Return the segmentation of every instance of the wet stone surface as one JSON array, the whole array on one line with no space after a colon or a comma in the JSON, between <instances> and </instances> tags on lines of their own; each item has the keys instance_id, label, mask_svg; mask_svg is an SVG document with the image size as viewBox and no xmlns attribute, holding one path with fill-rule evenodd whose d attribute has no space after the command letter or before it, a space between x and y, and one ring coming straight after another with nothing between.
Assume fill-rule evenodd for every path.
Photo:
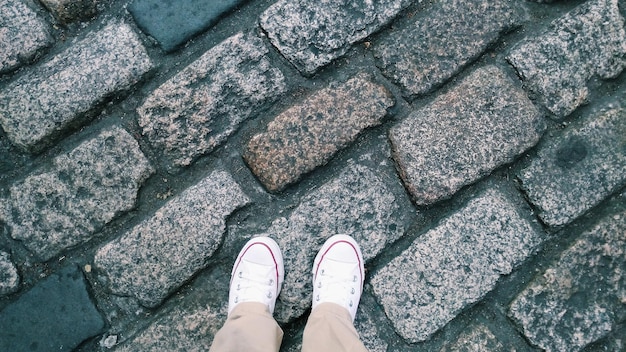
<instances>
[{"instance_id":1,"label":"wet stone surface","mask_svg":"<svg viewBox=\"0 0 626 352\"><path fill-rule=\"evenodd\" d=\"M202 284L196 289L192 295L181 301L175 306L161 311L150 324L127 341L117 346L113 351L117 352L156 352L167 351L171 352L208 351L214 336L222 326L227 317L227 300L222 301L216 298L228 295L228 286L230 278L230 267L228 271L214 270L209 275L202 277Z\"/></svg>"},{"instance_id":2,"label":"wet stone surface","mask_svg":"<svg viewBox=\"0 0 626 352\"><path fill-rule=\"evenodd\" d=\"M626 331L624 284L624 210L626 206L624 106L626 99L624 0L526 1L502 0L175 0L0 0L0 351L145 352L207 351L226 318L231 268L241 247L251 237L268 234L282 245L287 276L274 313L284 333L281 351L299 351L311 304L311 264L327 237L339 233L352 234L364 249L366 277L355 326L368 351L548 351L624 352Z\"/></svg>"},{"instance_id":3,"label":"wet stone surface","mask_svg":"<svg viewBox=\"0 0 626 352\"><path fill-rule=\"evenodd\" d=\"M14 264L11 260L9 253L0 250L0 296L10 294L16 291L19 287L20 277L18 271Z\"/></svg>"},{"instance_id":4,"label":"wet stone surface","mask_svg":"<svg viewBox=\"0 0 626 352\"><path fill-rule=\"evenodd\" d=\"M76 266L70 266L46 278L20 297L17 301L0 311L0 350L20 352L24 351L71 351L86 339L96 335L104 329L104 320L89 297L85 280L81 271Z\"/></svg>"},{"instance_id":5,"label":"wet stone surface","mask_svg":"<svg viewBox=\"0 0 626 352\"><path fill-rule=\"evenodd\" d=\"M170 166L187 166L200 156L210 152L225 141L239 126L242 122L258 113L263 106L276 100L286 89L285 79L281 71L272 65L267 56L268 50L262 40L253 33L238 33L210 50L171 79L150 94L138 111L139 115L139 125L154 147L163 150Z\"/></svg>"},{"instance_id":6,"label":"wet stone surface","mask_svg":"<svg viewBox=\"0 0 626 352\"><path fill-rule=\"evenodd\" d=\"M312 74L335 59L345 54L352 44L365 38L379 29L394 18L399 12L410 4L410 0L379 0L375 1L357 0L324 1L312 2L305 0L281 0L274 4L263 13L260 19L261 26L267 33L273 45L299 70L306 74Z\"/></svg>"},{"instance_id":7,"label":"wet stone surface","mask_svg":"<svg viewBox=\"0 0 626 352\"><path fill-rule=\"evenodd\" d=\"M550 226L562 226L572 221L592 208L614 191L626 184L626 112L623 107L606 107L602 110L588 117L576 126L571 126L549 143L539 149L538 155L528 167L522 170L519 176L530 199L540 210L539 217Z\"/></svg>"},{"instance_id":8,"label":"wet stone surface","mask_svg":"<svg viewBox=\"0 0 626 352\"><path fill-rule=\"evenodd\" d=\"M529 89L537 94L540 102L559 118L569 115L579 106L586 102L589 92L588 83L594 75L606 79L612 78L621 73L625 64L624 57L626 53L626 32L624 28L624 20L620 13L617 0L595 0L586 2L559 19L554 21L541 36L528 38L515 47L509 55L508 60L515 67Z\"/></svg>"},{"instance_id":9,"label":"wet stone surface","mask_svg":"<svg viewBox=\"0 0 626 352\"><path fill-rule=\"evenodd\" d=\"M212 255L221 243L225 228L225 218L236 209L249 203L249 199L228 173L221 171L216 171L169 202L156 212L154 216L138 225L118 239L100 248L95 257L95 266L105 274L103 279L114 294L135 297L144 305L154 307L195 273L206 266L207 259Z\"/></svg>"},{"instance_id":10,"label":"wet stone surface","mask_svg":"<svg viewBox=\"0 0 626 352\"><path fill-rule=\"evenodd\" d=\"M405 96L415 96L430 92L456 74L466 65L477 58L491 44L498 40L500 35L519 25L521 21L521 9L509 1L480 1L446 0L437 3L423 12L416 15L411 25L401 31L391 32L389 36L383 36L374 47L374 54L378 59L377 64L386 76L401 86Z\"/></svg>"},{"instance_id":11,"label":"wet stone surface","mask_svg":"<svg viewBox=\"0 0 626 352\"><path fill-rule=\"evenodd\" d=\"M80 20L86 20L97 14L97 0L41 0L44 6L48 8L61 23L69 23Z\"/></svg>"},{"instance_id":12,"label":"wet stone surface","mask_svg":"<svg viewBox=\"0 0 626 352\"><path fill-rule=\"evenodd\" d=\"M495 287L500 277L510 273L529 256L533 253L542 241L542 235L527 217L520 214L521 210L498 189L489 189L472 200L462 209L445 219L433 229L418 237L410 247L373 275L370 281L374 292L399 335L413 343L426 340L468 306L474 304Z\"/></svg>"},{"instance_id":13,"label":"wet stone surface","mask_svg":"<svg viewBox=\"0 0 626 352\"><path fill-rule=\"evenodd\" d=\"M136 141L124 130L117 126L104 131L96 137L86 141L68 153L55 157L51 170L30 174L25 180L17 182L10 187L10 196L5 204L0 203L0 219L8 225L12 237L20 241L41 260L47 260L57 255L65 249L86 242L106 224L120 214L134 208L138 189L154 170L140 150Z\"/></svg>"},{"instance_id":14,"label":"wet stone surface","mask_svg":"<svg viewBox=\"0 0 626 352\"><path fill-rule=\"evenodd\" d=\"M576 351L608 334L619 321L623 321L626 317L626 210L613 214L609 214L590 230L586 232L569 248L564 251L556 263L537 276L523 292L511 303L509 314L522 328L525 336L535 345L547 351Z\"/></svg>"},{"instance_id":15,"label":"wet stone surface","mask_svg":"<svg viewBox=\"0 0 626 352\"><path fill-rule=\"evenodd\" d=\"M335 153L356 139L363 130L380 124L394 102L392 95L385 87L374 82L368 75L360 74L345 82L338 83L314 93L299 104L283 112L267 125L267 131L252 137L243 156L250 168L269 191L279 191L300 179L303 175L328 162Z\"/></svg>"},{"instance_id":16,"label":"wet stone surface","mask_svg":"<svg viewBox=\"0 0 626 352\"><path fill-rule=\"evenodd\" d=\"M390 131L390 138L393 146L394 156L401 177L418 205L427 205L449 197L463 187L490 173L494 169L513 160L517 156L537 143L545 128L545 124L541 115L522 90L518 87L499 69L493 66L487 66L477 70L447 93L439 96L434 102L414 112Z\"/></svg>"},{"instance_id":17,"label":"wet stone surface","mask_svg":"<svg viewBox=\"0 0 626 352\"><path fill-rule=\"evenodd\" d=\"M223 15L237 6L246 2L246 0L182 0L172 1L150 0L134 0L128 8L138 25L148 34L156 39L163 50L168 52L172 51L195 35L202 32L216 23Z\"/></svg>"},{"instance_id":18,"label":"wet stone surface","mask_svg":"<svg viewBox=\"0 0 626 352\"><path fill-rule=\"evenodd\" d=\"M0 73L4 73L32 60L44 49L53 44L54 40L51 35L50 30L50 25L25 4L18 0L4 0L0 2Z\"/></svg>"},{"instance_id":19,"label":"wet stone surface","mask_svg":"<svg viewBox=\"0 0 626 352\"><path fill-rule=\"evenodd\" d=\"M476 351L493 352L504 351L515 352L515 349L510 347L506 348L494 335L487 326L480 324L475 324L461 334L455 342L448 346L444 346L440 352L472 352Z\"/></svg>"},{"instance_id":20,"label":"wet stone surface","mask_svg":"<svg viewBox=\"0 0 626 352\"><path fill-rule=\"evenodd\" d=\"M140 41L129 25L122 23L115 23L89 35L49 61L11 83L4 89L0 91L0 124L13 144L27 151L39 151L57 137L60 132L80 122L84 114L112 95L129 88L139 81L144 74L152 68L152 63Z\"/></svg>"}]
</instances>

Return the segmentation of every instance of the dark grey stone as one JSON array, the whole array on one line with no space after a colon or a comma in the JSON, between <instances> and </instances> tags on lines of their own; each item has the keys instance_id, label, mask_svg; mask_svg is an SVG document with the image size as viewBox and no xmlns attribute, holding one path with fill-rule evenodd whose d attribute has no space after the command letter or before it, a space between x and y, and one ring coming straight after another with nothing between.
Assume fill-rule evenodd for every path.
<instances>
[{"instance_id":1,"label":"dark grey stone","mask_svg":"<svg viewBox=\"0 0 626 352\"><path fill-rule=\"evenodd\" d=\"M100 333L104 327L104 320L90 299L83 274L77 267L72 266L63 269L58 273L52 275L40 282L14 302L0 312L0 350L13 352L52 351L71 351L85 340Z\"/></svg>"},{"instance_id":2,"label":"dark grey stone","mask_svg":"<svg viewBox=\"0 0 626 352\"><path fill-rule=\"evenodd\" d=\"M195 282L193 288L185 298L166 308L160 310L148 326L131 336L127 341L123 341L114 351L119 352L208 352L216 332L223 326L227 316L228 294L231 268L220 267L210 271L209 275L204 275Z\"/></svg>"},{"instance_id":3,"label":"dark grey stone","mask_svg":"<svg viewBox=\"0 0 626 352\"><path fill-rule=\"evenodd\" d=\"M11 260L10 255L4 251L0 251L0 296L1 296L13 293L19 288L20 278L19 274L15 265Z\"/></svg>"},{"instance_id":4,"label":"dark grey stone","mask_svg":"<svg viewBox=\"0 0 626 352\"><path fill-rule=\"evenodd\" d=\"M546 351L577 351L608 334L619 322L623 322L626 316L626 212L622 211L604 217L590 230L586 232L569 248L564 251L555 263L534 279L530 284L510 305L509 316L516 321L530 342Z\"/></svg>"},{"instance_id":5,"label":"dark grey stone","mask_svg":"<svg viewBox=\"0 0 626 352\"><path fill-rule=\"evenodd\" d=\"M236 131L240 123L257 114L262 107L275 101L286 89L285 79L281 71L272 65L267 56L268 50L262 40L252 33L238 33L208 51L198 59L150 94L139 109L139 124L154 147L165 152L167 166L187 166L200 156L210 152Z\"/></svg>"},{"instance_id":6,"label":"dark grey stone","mask_svg":"<svg viewBox=\"0 0 626 352\"><path fill-rule=\"evenodd\" d=\"M402 87L404 95L411 97L428 93L442 84L460 71L468 64L477 58L503 34L518 26L521 21L521 10L508 0L488 1L444 0L436 3L429 9L414 16L414 22L404 29L380 38L374 46L374 55L378 58L377 63L385 75Z\"/></svg>"},{"instance_id":7,"label":"dark grey stone","mask_svg":"<svg viewBox=\"0 0 626 352\"><path fill-rule=\"evenodd\" d=\"M177 0L173 1L151 0L134 0L128 8L137 23L144 31L157 40L162 49L168 52L172 51L195 35L200 33L215 25L222 16L248 0Z\"/></svg>"},{"instance_id":8,"label":"dark grey stone","mask_svg":"<svg viewBox=\"0 0 626 352\"><path fill-rule=\"evenodd\" d=\"M44 49L53 44L54 40L50 33L50 28L49 24L21 1L17 0L5 0L0 3L0 74L10 71L32 60Z\"/></svg>"},{"instance_id":9,"label":"dark grey stone","mask_svg":"<svg viewBox=\"0 0 626 352\"><path fill-rule=\"evenodd\" d=\"M152 217L136 226L130 231L99 249L95 256L94 265L102 272L102 278L115 295L136 297L143 305L154 307L199 270L205 267L207 261L221 244L225 229L226 218L236 209L250 203L249 199L228 173L223 171L216 171L166 204Z\"/></svg>"},{"instance_id":10,"label":"dark grey stone","mask_svg":"<svg viewBox=\"0 0 626 352\"><path fill-rule=\"evenodd\" d=\"M595 206L615 191L626 185L626 109L619 107L609 107L588 117L580 123L567 129L561 134L541 147L530 165L521 171L519 177L530 201L538 207L541 219L550 226L560 226L569 223Z\"/></svg>"},{"instance_id":11,"label":"dark grey stone","mask_svg":"<svg viewBox=\"0 0 626 352\"><path fill-rule=\"evenodd\" d=\"M545 128L545 123L539 111L530 101L523 90L517 86L499 69L494 66L486 66L475 71L448 92L440 95L430 104L414 112L406 119L392 128L390 133L395 159L402 179L418 205L428 205L451 196L464 186L473 183L496 168L512 161L519 155L538 142Z\"/></svg>"},{"instance_id":12,"label":"dark grey stone","mask_svg":"<svg viewBox=\"0 0 626 352\"><path fill-rule=\"evenodd\" d=\"M533 36L524 40L513 49L507 58L516 69L528 88L537 94L539 101L559 118L569 115L579 106L587 101L589 93L588 82L595 76L606 79L615 77L621 73L626 62L623 58L626 54L626 33L617 0L594 0L586 2L562 17L554 21L540 37Z\"/></svg>"},{"instance_id":13,"label":"dark grey stone","mask_svg":"<svg viewBox=\"0 0 626 352\"><path fill-rule=\"evenodd\" d=\"M312 299L311 267L315 256L326 239L335 234L345 234L353 236L361 247L366 261L375 257L388 245L400 238L404 232L404 227L396 197L373 169L357 164L347 166L338 177L305 196L297 207L288 217L276 218L266 233L277 241L281 248L286 266L285 279L281 293L277 301L275 316L279 322L288 322L303 315L311 305Z\"/></svg>"},{"instance_id":14,"label":"dark grey stone","mask_svg":"<svg viewBox=\"0 0 626 352\"><path fill-rule=\"evenodd\" d=\"M83 39L74 44L51 60L13 81L0 91L0 123L12 143L27 151L39 151L49 144L62 131L80 122L86 112L113 95L131 87L140 80L145 73L152 68L152 63L138 37L128 25L123 23L113 23L98 31L90 33Z\"/></svg>"},{"instance_id":15,"label":"dark grey stone","mask_svg":"<svg viewBox=\"0 0 626 352\"><path fill-rule=\"evenodd\" d=\"M154 352L167 351L172 352L209 351L214 336L224 323L226 316L226 307L220 309L206 305L207 306L190 309L186 307L177 307L161 316L147 328L136 335L129 341L114 350L116 352Z\"/></svg>"},{"instance_id":16,"label":"dark grey stone","mask_svg":"<svg viewBox=\"0 0 626 352\"><path fill-rule=\"evenodd\" d=\"M143 183L154 171L140 150L137 142L124 130L116 126L103 131L100 135L84 142L68 153L54 158L51 170L33 173L24 180L14 183L10 188L8 202L0 204L0 219L9 226L11 235L14 239L19 240L42 260L48 260L68 248L88 241L106 224L122 213L134 208L138 191Z\"/></svg>"},{"instance_id":17,"label":"dark grey stone","mask_svg":"<svg viewBox=\"0 0 626 352\"><path fill-rule=\"evenodd\" d=\"M279 191L300 179L303 175L328 162L336 152L350 144L366 128L379 125L387 114L387 110L394 105L394 98L385 87L372 81L368 75L360 74L346 82L334 84L313 94L300 103L284 111L268 124L267 131L255 135L248 143L243 156L246 162L253 172L269 191Z\"/></svg>"},{"instance_id":18,"label":"dark grey stone","mask_svg":"<svg viewBox=\"0 0 626 352\"><path fill-rule=\"evenodd\" d=\"M373 290L399 335L409 342L414 343L426 340L466 308L479 301L495 287L500 277L510 273L529 256L533 253L542 241L542 237L533 224L503 192L496 189L488 189L468 203L464 208L441 221L436 227L417 238L410 247L374 274L370 281Z\"/></svg>"},{"instance_id":19,"label":"dark grey stone","mask_svg":"<svg viewBox=\"0 0 626 352\"><path fill-rule=\"evenodd\" d=\"M59 21L66 24L80 20L86 20L96 15L97 11L97 4L98 0L41 0L42 4L48 8Z\"/></svg>"},{"instance_id":20,"label":"dark grey stone","mask_svg":"<svg viewBox=\"0 0 626 352\"><path fill-rule=\"evenodd\" d=\"M480 323L472 324L472 325L461 333L461 334L456 340L442 348L440 352L474 352L478 351L485 352L502 352L506 351L513 352L517 351L513 347L507 346L507 348L502 344L488 327Z\"/></svg>"},{"instance_id":21,"label":"dark grey stone","mask_svg":"<svg viewBox=\"0 0 626 352\"><path fill-rule=\"evenodd\" d=\"M260 22L262 27L267 33L273 45L299 70L306 74L313 74L321 67L344 55L352 44L367 37L389 22L402 10L410 4L411 0L380 0L374 1L358 0L312 1L304 0L281 0L270 7L261 15Z\"/></svg>"}]
</instances>

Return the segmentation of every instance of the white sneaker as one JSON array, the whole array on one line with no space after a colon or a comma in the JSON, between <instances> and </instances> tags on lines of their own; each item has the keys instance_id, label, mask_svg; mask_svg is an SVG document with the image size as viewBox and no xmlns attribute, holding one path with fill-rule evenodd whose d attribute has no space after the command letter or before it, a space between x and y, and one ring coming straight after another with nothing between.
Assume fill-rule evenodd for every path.
<instances>
[{"instance_id":1,"label":"white sneaker","mask_svg":"<svg viewBox=\"0 0 626 352\"><path fill-rule=\"evenodd\" d=\"M334 303L346 308L354 321L362 291L364 278L364 265L362 253L359 246L352 237L345 235L335 235L328 239L324 244L316 256L312 272L313 276L313 297L312 308L314 309L321 303Z\"/></svg>"},{"instance_id":2,"label":"white sneaker","mask_svg":"<svg viewBox=\"0 0 626 352\"><path fill-rule=\"evenodd\" d=\"M228 315L239 303L246 302L257 302L262 303L268 306L270 313L273 313L277 296L279 295L284 279L284 267L282 254L278 245L275 241L268 237L258 237L252 239L245 244L238 256L233 267L230 285Z\"/></svg>"}]
</instances>

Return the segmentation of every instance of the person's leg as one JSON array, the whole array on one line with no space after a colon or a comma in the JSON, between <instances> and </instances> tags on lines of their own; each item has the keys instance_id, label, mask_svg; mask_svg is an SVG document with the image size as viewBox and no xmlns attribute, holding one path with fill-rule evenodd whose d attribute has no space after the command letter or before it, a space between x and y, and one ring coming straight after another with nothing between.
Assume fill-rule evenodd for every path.
<instances>
[{"instance_id":1,"label":"person's leg","mask_svg":"<svg viewBox=\"0 0 626 352\"><path fill-rule=\"evenodd\" d=\"M360 339L353 324L360 299L364 278L364 266L362 254L359 246L351 237L343 235L336 235L327 240L315 258L312 272L314 289L312 311L304 331L302 352L332 351L337 352L367 351Z\"/></svg>"},{"instance_id":2,"label":"person's leg","mask_svg":"<svg viewBox=\"0 0 626 352\"><path fill-rule=\"evenodd\" d=\"M277 244L272 239L265 237L259 237L251 240L243 247L236 260L232 270L229 297L228 317L224 325L215 336L210 351L228 352L249 351L270 352L279 351L283 335L282 331L272 316L274 309L276 298L280 292L284 278L284 271L282 254Z\"/></svg>"}]
</instances>

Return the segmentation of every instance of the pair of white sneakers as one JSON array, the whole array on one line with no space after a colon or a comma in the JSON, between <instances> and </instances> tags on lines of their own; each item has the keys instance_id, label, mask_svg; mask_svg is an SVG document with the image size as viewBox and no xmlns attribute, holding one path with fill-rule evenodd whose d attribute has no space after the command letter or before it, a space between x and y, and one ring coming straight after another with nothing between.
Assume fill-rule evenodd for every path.
<instances>
[{"instance_id":1,"label":"pair of white sneakers","mask_svg":"<svg viewBox=\"0 0 626 352\"><path fill-rule=\"evenodd\" d=\"M362 292L364 277L364 266L362 254L360 247L352 237L345 235L334 235L326 241L316 256L312 270L313 290L312 309L322 303L335 303L347 309L354 320ZM256 237L247 242L240 252L233 267L230 286L228 315L241 302L259 302L268 306L270 314L274 312L275 303L281 289L284 278L284 267L282 253L277 243L269 237Z\"/></svg>"}]
</instances>

